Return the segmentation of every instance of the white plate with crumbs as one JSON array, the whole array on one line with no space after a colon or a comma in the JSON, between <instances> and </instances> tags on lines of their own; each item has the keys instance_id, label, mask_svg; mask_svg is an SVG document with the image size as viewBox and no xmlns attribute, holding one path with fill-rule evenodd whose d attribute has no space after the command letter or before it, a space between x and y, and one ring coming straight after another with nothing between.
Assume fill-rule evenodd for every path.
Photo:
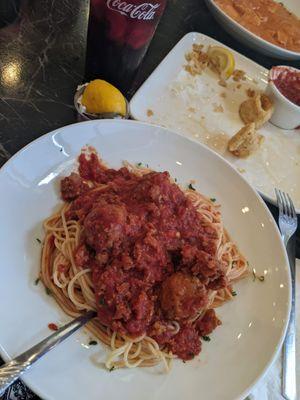
<instances>
[{"instance_id":1,"label":"white plate with crumbs","mask_svg":"<svg viewBox=\"0 0 300 400\"><path fill-rule=\"evenodd\" d=\"M227 160L269 201L276 203L274 191L275 186L290 194L295 204L298 213L300 213L300 130L283 130L267 122L258 132L264 136L264 141L258 150L247 158L238 158L232 155L227 149L228 140L244 125L239 115L239 105L255 93L263 92L267 85L268 70L236 52L230 49L234 56L236 69L241 71L239 80L239 74L235 75L236 81L231 77L227 80L225 85L214 72L207 68L200 74L192 75L184 68L188 63L185 56L191 52L194 44L203 45L203 52L211 45L225 46L219 42L209 37L199 33L189 33L182 38L150 76L133 97L130 103L131 114L134 119L164 126L205 145L209 147L221 155Z\"/></svg>"},{"instance_id":2,"label":"white plate with crumbs","mask_svg":"<svg viewBox=\"0 0 300 400\"><path fill-rule=\"evenodd\" d=\"M111 168L120 168L124 159L135 165L142 163L157 171L167 171L183 188L193 181L194 188L216 200L216 204L220 204L225 228L249 262L249 275L234 285L233 299L217 309L217 313L223 324L210 335L210 341L203 342L200 355L185 363L176 359L170 372L166 375L160 365L156 367L108 370L103 367L108 348L98 341L97 345L89 345L92 336L81 330L70 337L46 355L22 377L27 385L44 400L121 400L195 400L200 398L207 400L244 400L258 380L267 372L273 360L279 353L286 329L291 301L290 273L287 256L275 222L263 201L253 188L221 157L206 147L164 128L134 121L95 120L62 127L41 137L24 148L7 162L0 170L0 187L4 189L0 198L0 252L2 261L0 265L0 292L3 300L0 309L0 354L7 361L52 333L47 326L50 322L60 325L70 320L41 283L35 280L39 273L42 241L44 237L42 221L54 212L61 201L58 183L74 169L81 149L86 146L92 146ZM255 268L259 279L253 280L251 268Z\"/></svg>"}]
</instances>

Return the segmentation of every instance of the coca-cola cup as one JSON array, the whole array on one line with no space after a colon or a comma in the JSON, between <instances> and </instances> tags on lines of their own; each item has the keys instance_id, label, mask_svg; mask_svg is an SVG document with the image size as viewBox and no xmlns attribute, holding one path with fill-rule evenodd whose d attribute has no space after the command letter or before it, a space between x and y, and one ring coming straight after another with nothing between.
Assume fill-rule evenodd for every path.
<instances>
[{"instance_id":1,"label":"coca-cola cup","mask_svg":"<svg viewBox=\"0 0 300 400\"><path fill-rule=\"evenodd\" d=\"M87 81L96 78L101 78L106 80L113 84L125 92L129 89L135 74L147 50L166 5L167 0L155 0L151 2L140 0L90 0L90 10L87 45L86 74Z\"/></svg>"}]
</instances>

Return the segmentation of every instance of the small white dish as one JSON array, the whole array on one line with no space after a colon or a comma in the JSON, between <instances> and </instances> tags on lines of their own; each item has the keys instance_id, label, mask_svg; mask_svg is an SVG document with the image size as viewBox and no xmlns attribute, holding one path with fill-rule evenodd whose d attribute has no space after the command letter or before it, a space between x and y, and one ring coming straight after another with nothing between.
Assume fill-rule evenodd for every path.
<instances>
[{"instance_id":1,"label":"small white dish","mask_svg":"<svg viewBox=\"0 0 300 400\"><path fill-rule=\"evenodd\" d=\"M296 71L300 76L300 70L291 67L285 66L278 66L272 68L269 73L269 80L268 85L266 89L266 93L271 99L274 105L274 112L270 120L270 122L280 128L287 129L297 129L300 125L300 106L299 106L291 101L281 93L274 82L276 78L277 72L283 69L289 71Z\"/></svg>"},{"instance_id":2,"label":"small white dish","mask_svg":"<svg viewBox=\"0 0 300 400\"><path fill-rule=\"evenodd\" d=\"M257 274L265 276L264 282L253 282L251 275L235 285L237 297L217 310L223 324L213 334L209 343L204 343L200 356L185 364L177 359L170 374L161 374L160 368L147 368L125 369L109 372L102 367L106 348L100 344L88 348L89 337L82 330L59 345L36 364L22 378L43 400L98 400L102 398L110 400L195 400L201 398L207 400L244 400L255 384L267 371L270 365L279 352L286 329L290 306L290 275L286 253L274 220L262 200L244 179L226 161L209 149L163 128L128 120L95 120L66 126L41 137L27 146L9 160L0 171L0 186L2 190L0 200L0 290L2 302L0 309L0 353L5 360L12 358L50 334L48 322L63 323L70 320L47 293L42 284L34 285L39 272L41 244L43 237L42 221L49 216L60 203L59 180L73 169L82 146L90 145L96 148L106 162L113 168L121 166L123 161L148 163L151 168L162 171L167 170L184 186L193 179L198 190L217 199L221 205L224 223L228 231L250 263L251 268L256 268Z\"/></svg>"},{"instance_id":3,"label":"small white dish","mask_svg":"<svg viewBox=\"0 0 300 400\"><path fill-rule=\"evenodd\" d=\"M208 7L216 19L224 28L230 34L237 40L266 55L287 60L300 60L300 52L291 51L271 43L263 39L242 26L224 12L221 8L217 6L214 0L205 0ZM298 17L300 18L300 13L299 0L282 0L283 5L285 6Z\"/></svg>"},{"instance_id":4,"label":"small white dish","mask_svg":"<svg viewBox=\"0 0 300 400\"><path fill-rule=\"evenodd\" d=\"M130 104L130 112L134 119L164 126L192 139L206 145L221 155L233 165L267 200L276 204L274 188L277 187L290 194L293 200L298 214L300 214L300 187L299 183L300 169L300 130L283 130L267 122L259 131L266 138L259 150L247 158L237 158L227 151L228 140L244 125L239 115L239 107L242 102L249 98L246 93L249 89L256 92L265 92L268 82L268 70L242 55L210 37L196 32L191 32L182 38L148 78L132 98ZM231 77L226 88L219 85L217 76L209 71L204 71L202 75L192 76L183 69L186 64L185 54L190 52L194 43L202 44L206 50L211 45L217 45L229 49L234 55L237 69L245 71L246 81L234 82Z\"/></svg>"}]
</instances>

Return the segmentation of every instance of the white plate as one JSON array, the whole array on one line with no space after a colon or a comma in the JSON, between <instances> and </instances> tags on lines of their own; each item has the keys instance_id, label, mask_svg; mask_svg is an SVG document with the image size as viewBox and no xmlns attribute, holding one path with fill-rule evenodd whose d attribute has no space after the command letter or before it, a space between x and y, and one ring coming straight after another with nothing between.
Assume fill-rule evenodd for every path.
<instances>
[{"instance_id":1,"label":"white plate","mask_svg":"<svg viewBox=\"0 0 300 400\"><path fill-rule=\"evenodd\" d=\"M229 16L212 0L205 0L208 7L217 20L224 28L229 33L236 39L256 50L266 55L287 60L300 60L300 52L291 51L271 43L263 39L245 28ZM289 11L293 12L296 16L300 18L300 13L299 0L280 0Z\"/></svg>"},{"instance_id":2,"label":"white plate","mask_svg":"<svg viewBox=\"0 0 300 400\"><path fill-rule=\"evenodd\" d=\"M258 151L246 159L238 159L226 150L228 139L240 129L243 125L238 112L240 103L248 98L246 92L248 88L264 92L267 82L268 70L236 52L231 50L234 54L237 68L245 71L247 79L239 83L229 80L227 88L220 86L216 75L210 71L205 71L202 75L193 77L182 68L186 64L185 54L191 51L193 43L199 43L205 46L216 45L226 46L211 38L199 33L190 33L182 38L140 88L130 102L130 111L134 119L149 122L167 127L194 140L205 144L220 154L245 176L249 183L253 185L261 194L271 202L276 203L274 188L277 187L289 193L293 199L299 214L300 212L300 130L282 130L269 123L265 124L259 131L265 136L265 141ZM221 105L224 112L215 112L216 107ZM153 115L149 117L146 113L149 109L153 111ZM222 92L226 94L226 98L221 97ZM191 107L195 109L194 113L190 111ZM237 88L240 83L241 87Z\"/></svg>"},{"instance_id":3,"label":"white plate","mask_svg":"<svg viewBox=\"0 0 300 400\"><path fill-rule=\"evenodd\" d=\"M0 331L1 355L7 360L21 352L49 334L48 322L64 322L68 320L51 297L47 296L41 284L33 285L39 269L40 245L35 238L42 238L42 220L49 215L60 201L58 189L59 177L67 175L74 164L81 148L87 144L94 146L111 166L118 167L124 159L134 162L143 161L156 170L167 170L183 184L195 179L197 188L221 202L226 227L259 274L266 273L265 283L255 282L249 277L235 286L238 295L234 300L217 310L224 324L211 336L211 343L204 343L200 357L188 363L176 362L170 374L161 374L159 369L119 370L109 373L95 362L105 354L105 348L99 345L87 349L81 345L88 342L88 336L82 332L74 335L47 355L26 374L24 381L45 400L98 400L103 397L110 400L159 400L194 400L200 397L206 400L225 400L244 399L253 385L266 371L281 345L290 306L290 280L285 252L275 223L261 199L246 182L228 163L211 151L165 129L131 121L117 121L106 120L86 122L65 127L45 135L25 148L11 159L0 171L0 185L2 189L0 200L0 252L1 256L0 283L1 302L0 313L1 327Z\"/></svg>"}]
</instances>

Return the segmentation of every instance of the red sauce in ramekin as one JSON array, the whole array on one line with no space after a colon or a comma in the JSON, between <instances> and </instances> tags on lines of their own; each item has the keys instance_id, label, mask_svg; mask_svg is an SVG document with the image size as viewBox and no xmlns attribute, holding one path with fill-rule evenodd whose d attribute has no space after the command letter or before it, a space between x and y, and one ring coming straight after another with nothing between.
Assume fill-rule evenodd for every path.
<instances>
[{"instance_id":1,"label":"red sauce in ramekin","mask_svg":"<svg viewBox=\"0 0 300 400\"><path fill-rule=\"evenodd\" d=\"M279 91L290 101L300 107L300 70L295 69L290 67L279 66L277 67L273 67L271 71L270 79L274 84Z\"/></svg>"}]
</instances>

